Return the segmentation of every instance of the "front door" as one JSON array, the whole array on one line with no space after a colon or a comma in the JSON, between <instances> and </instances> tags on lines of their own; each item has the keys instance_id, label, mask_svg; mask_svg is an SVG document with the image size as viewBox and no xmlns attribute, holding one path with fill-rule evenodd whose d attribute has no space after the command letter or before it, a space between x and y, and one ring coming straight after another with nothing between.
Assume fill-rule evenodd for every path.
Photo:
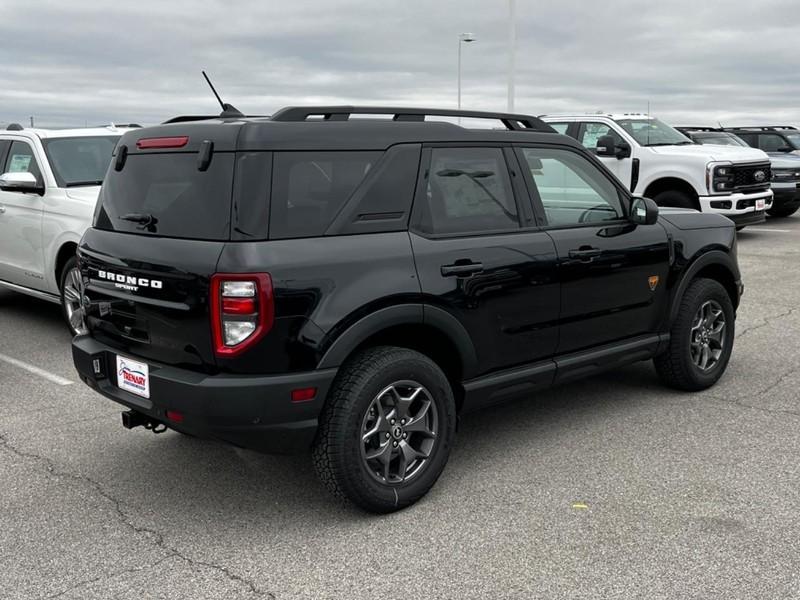
<instances>
[{"instance_id":1,"label":"front door","mask_svg":"<svg viewBox=\"0 0 800 600\"><path fill-rule=\"evenodd\" d=\"M577 152L565 149L523 147L518 150L520 162L528 166L531 175L528 180L535 206L547 224L546 229L557 249L561 287L559 354L572 352L656 331L667 307L666 280L670 256L667 235L662 225L633 225L627 218L631 198L600 167Z\"/></svg>"},{"instance_id":2,"label":"front door","mask_svg":"<svg viewBox=\"0 0 800 600\"><path fill-rule=\"evenodd\" d=\"M31 192L0 191L0 279L28 287L41 288L43 283L42 220L43 212L43 199L39 194ZM12 141L5 162L2 166L2 173L11 172L31 172L42 182L42 175L33 148L25 141Z\"/></svg>"},{"instance_id":3,"label":"front door","mask_svg":"<svg viewBox=\"0 0 800 600\"><path fill-rule=\"evenodd\" d=\"M425 303L448 311L465 327L477 352L479 374L549 358L556 349L559 299L554 242L549 235L535 227L530 209L516 200L527 194L514 156L500 147L435 147L424 150L412 222L411 241ZM513 163L508 167L507 156Z\"/></svg>"}]
</instances>

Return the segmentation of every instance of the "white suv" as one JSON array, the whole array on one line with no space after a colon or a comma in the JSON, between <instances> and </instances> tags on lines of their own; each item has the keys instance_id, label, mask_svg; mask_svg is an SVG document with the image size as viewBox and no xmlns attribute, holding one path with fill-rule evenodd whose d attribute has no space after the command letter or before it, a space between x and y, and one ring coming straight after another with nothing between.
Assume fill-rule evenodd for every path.
<instances>
[{"instance_id":1,"label":"white suv","mask_svg":"<svg viewBox=\"0 0 800 600\"><path fill-rule=\"evenodd\" d=\"M738 228L763 222L772 202L770 159L764 152L751 148L698 145L673 128L647 114L596 114L545 116L541 118L561 133L569 135L597 154L598 158L635 194L651 198L659 205L688 208L723 214L735 222Z\"/></svg>"},{"instance_id":2,"label":"white suv","mask_svg":"<svg viewBox=\"0 0 800 600\"><path fill-rule=\"evenodd\" d=\"M118 139L128 128L114 126L67 130L26 129L13 123L0 133L0 286L61 304L68 324L73 333L81 332L80 311L75 311L80 305L80 277L76 267L75 251L84 231L90 226L99 190Z\"/></svg>"}]
</instances>

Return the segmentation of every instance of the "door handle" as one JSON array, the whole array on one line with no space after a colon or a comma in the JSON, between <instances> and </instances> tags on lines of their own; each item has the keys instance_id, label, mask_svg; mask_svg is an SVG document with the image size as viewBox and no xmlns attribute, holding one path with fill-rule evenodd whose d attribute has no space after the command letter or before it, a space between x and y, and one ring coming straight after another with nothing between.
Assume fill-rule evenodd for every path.
<instances>
[{"instance_id":1,"label":"door handle","mask_svg":"<svg viewBox=\"0 0 800 600\"><path fill-rule=\"evenodd\" d=\"M578 249L569 250L568 254L569 258L576 259L586 262L590 262L602 253L601 249L594 247L586 246L582 246Z\"/></svg>"},{"instance_id":2,"label":"door handle","mask_svg":"<svg viewBox=\"0 0 800 600\"><path fill-rule=\"evenodd\" d=\"M4 214L6 211L6 207L1 205L0 206L0 214Z\"/></svg>"},{"instance_id":3,"label":"door handle","mask_svg":"<svg viewBox=\"0 0 800 600\"><path fill-rule=\"evenodd\" d=\"M442 265L440 269L441 275L444 277L468 277L483 271L483 264L476 262L463 262L457 261L456 263L448 265Z\"/></svg>"}]
</instances>

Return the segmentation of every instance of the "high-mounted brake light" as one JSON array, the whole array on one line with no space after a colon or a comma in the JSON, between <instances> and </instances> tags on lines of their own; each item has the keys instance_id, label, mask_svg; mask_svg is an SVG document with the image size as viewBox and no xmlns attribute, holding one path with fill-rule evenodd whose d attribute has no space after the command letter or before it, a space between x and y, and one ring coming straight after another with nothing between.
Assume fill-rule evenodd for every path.
<instances>
[{"instance_id":1,"label":"high-mounted brake light","mask_svg":"<svg viewBox=\"0 0 800 600\"><path fill-rule=\"evenodd\" d=\"M136 143L137 149L156 149L179 148L184 146L188 143L189 137L187 136L174 136L172 137L146 138L139 139Z\"/></svg>"},{"instance_id":2,"label":"high-mounted brake light","mask_svg":"<svg viewBox=\"0 0 800 600\"><path fill-rule=\"evenodd\" d=\"M255 274L215 274L211 276L210 297L211 325L215 352L218 356L227 357L238 355L254 344L272 328L274 317L274 304L272 282L268 273Z\"/></svg>"}]
</instances>

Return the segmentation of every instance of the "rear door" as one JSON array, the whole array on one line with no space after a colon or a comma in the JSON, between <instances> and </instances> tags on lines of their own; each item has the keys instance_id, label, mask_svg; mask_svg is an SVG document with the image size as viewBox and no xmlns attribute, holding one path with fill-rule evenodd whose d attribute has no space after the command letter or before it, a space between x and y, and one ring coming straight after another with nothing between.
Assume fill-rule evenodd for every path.
<instances>
[{"instance_id":1,"label":"rear door","mask_svg":"<svg viewBox=\"0 0 800 600\"><path fill-rule=\"evenodd\" d=\"M516 201L524 196L524 187L512 152L499 146L473 147L434 146L424 150L412 220L411 241L425 302L449 312L465 327L476 349L479 366L482 373L531 362L551 356L556 347L559 292L555 274L555 248L551 238L537 228L529 204Z\"/></svg>"},{"instance_id":2,"label":"rear door","mask_svg":"<svg viewBox=\"0 0 800 600\"><path fill-rule=\"evenodd\" d=\"M84 237L79 252L89 305L86 323L95 338L125 353L130 351L138 358L200 370L212 369L215 363L209 315L209 283L225 243L229 240L232 188L235 156L233 152L214 152L210 162L204 166L197 151L162 151L129 151L121 169L110 168L101 192L93 226Z\"/></svg>"},{"instance_id":3,"label":"rear door","mask_svg":"<svg viewBox=\"0 0 800 600\"><path fill-rule=\"evenodd\" d=\"M0 190L0 279L19 285L39 289L43 287L42 221L44 202L42 196L37 193ZM12 172L28 172L33 174L42 185L44 185L39 160L33 147L27 141L13 140L10 145L5 161L2 165L1 173Z\"/></svg>"},{"instance_id":4,"label":"rear door","mask_svg":"<svg viewBox=\"0 0 800 600\"><path fill-rule=\"evenodd\" d=\"M633 225L626 219L630 198L605 172L577 150L545 147L519 147L517 151L521 163L527 166L526 178L530 187L535 207L546 224L546 230L557 248L561 286L559 355L655 332L666 310L666 278L669 264L669 247L666 233L661 225Z\"/></svg>"}]
</instances>

